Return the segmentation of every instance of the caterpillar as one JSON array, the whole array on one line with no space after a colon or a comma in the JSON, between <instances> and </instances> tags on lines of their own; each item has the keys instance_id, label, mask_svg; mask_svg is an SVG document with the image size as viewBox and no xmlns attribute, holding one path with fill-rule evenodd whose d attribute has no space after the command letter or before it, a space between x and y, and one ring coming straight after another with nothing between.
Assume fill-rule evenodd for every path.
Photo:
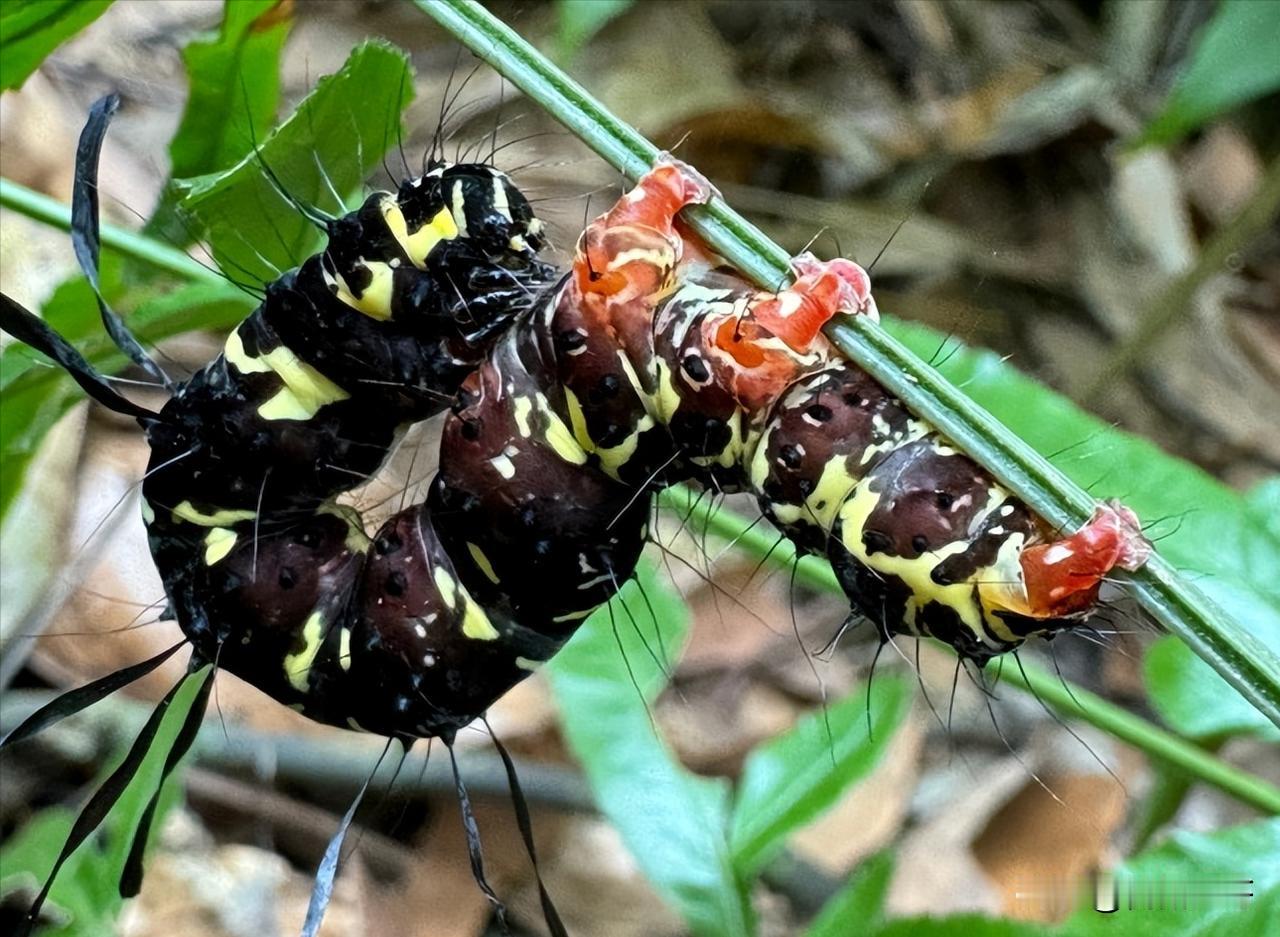
<instances>
[{"instance_id":1,"label":"caterpillar","mask_svg":"<svg viewBox=\"0 0 1280 937\"><path fill-rule=\"evenodd\" d=\"M878 316L867 273L853 261L796 257L790 287L762 291L726 265L679 222L681 208L707 201L715 190L695 169L667 156L583 233L564 277L538 258L542 227L512 181L490 165L436 163L393 193L375 193L353 214L325 221L328 247L268 287L263 304L231 333L221 355L181 386L157 414L121 398L62 338L7 297L0 308L0 326L60 362L96 401L139 419L153 451L143 486L144 522L171 609L192 649L192 668L223 667L314 720L401 740L452 737L552 655L632 575L645 541L652 494L681 480L755 495L764 513L798 548L829 560L857 613L872 621L884 642L897 634L936 638L977 663L1071 627L1094 609L1106 573L1141 566L1150 551L1133 513L1118 503L1101 504L1081 530L1062 536L826 341L821 327L837 315ZM400 511L370 535L357 512L334 499L377 471L400 427L445 409L438 470L425 502ZM62 697L13 731L5 746L102 697L175 653L178 648ZM109 780L85 809L58 866L118 795ZM159 373L114 314L100 303L106 328L136 362ZM115 104L95 106L80 152L91 163ZM332 878L332 846L319 875L306 933L314 933ZM166 774L189 744L204 706L198 701L166 763ZM472 821L468 822L475 876L502 913L485 881ZM144 829L121 885L136 891ZM544 888L543 907L551 933L565 932ZM86 273L96 265L96 203L91 222ZM53 874L26 919L33 923Z\"/></svg>"}]
</instances>

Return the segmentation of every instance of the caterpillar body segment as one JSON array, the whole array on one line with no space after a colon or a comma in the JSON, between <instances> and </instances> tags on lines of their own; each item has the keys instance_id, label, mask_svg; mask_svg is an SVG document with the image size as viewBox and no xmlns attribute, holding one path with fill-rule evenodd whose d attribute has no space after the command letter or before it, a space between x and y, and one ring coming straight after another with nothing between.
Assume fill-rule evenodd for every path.
<instances>
[{"instance_id":1,"label":"caterpillar body segment","mask_svg":"<svg viewBox=\"0 0 1280 937\"><path fill-rule=\"evenodd\" d=\"M153 453L142 492L150 544L176 617L200 652L307 715L336 725L380 727L390 734L435 735L431 719L407 722L407 734L376 714L388 701L363 690L350 697L353 640L362 647L362 581L371 542L355 512L332 499L375 474L402 428L442 410L494 338L557 277L535 254L544 241L527 202L503 174L484 164L437 167L403 184L397 194L375 193L358 211L329 223L329 246L268 287L264 303L229 335L223 353L178 390L147 430ZM437 559L425 545L419 552L420 569L438 568Z\"/></svg>"},{"instance_id":2,"label":"caterpillar body segment","mask_svg":"<svg viewBox=\"0 0 1280 937\"><path fill-rule=\"evenodd\" d=\"M643 528L634 506L646 492L685 478L757 495L763 509L802 550L827 555L856 609L873 621L884 637L899 633L936 637L978 663L1016 647L1030 635L1060 631L1095 607L1102 578L1117 565L1135 569L1149 550L1130 511L1106 504L1082 530L1062 539L1029 509L866 374L836 354L819 330L836 313L876 315L866 274L852 262L797 258L795 284L775 294L757 289L723 266L676 223L672 212L711 193L708 183L684 165L669 160L656 168L581 237L572 275L552 305L507 337L462 389L463 406L446 423L440 470L429 504L465 580L486 602L510 604L526 621L567 619L579 590L625 579L631 570L616 534ZM561 548L545 539L546 526L580 502L560 491L567 468L604 503L610 478L623 486L611 500L629 506L610 515L594 546L578 538Z\"/></svg>"}]
</instances>

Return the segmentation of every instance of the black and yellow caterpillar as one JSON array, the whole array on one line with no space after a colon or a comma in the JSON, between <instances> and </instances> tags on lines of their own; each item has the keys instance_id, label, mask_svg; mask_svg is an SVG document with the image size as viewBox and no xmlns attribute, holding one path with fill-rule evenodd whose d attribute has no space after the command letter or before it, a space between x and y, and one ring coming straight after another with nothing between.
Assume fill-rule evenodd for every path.
<instances>
[{"instance_id":1,"label":"black and yellow caterpillar","mask_svg":"<svg viewBox=\"0 0 1280 937\"><path fill-rule=\"evenodd\" d=\"M401 739L451 738L559 649L581 623L631 576L645 541L652 493L682 479L756 495L764 511L801 550L827 556L855 606L887 638L896 633L933 636L979 663L1089 614L1107 570L1142 563L1146 548L1130 511L1105 504L1082 530L1064 538L826 342L819 329L836 314L876 315L867 275L853 262L796 258L794 284L776 293L756 289L679 226L679 210L711 196L710 184L686 165L665 159L582 234L566 278L539 260L541 226L511 180L489 165L439 165L328 225L329 247L268 287L264 304L230 334L223 352L152 414L120 398L62 339L6 298L0 325L61 362L97 400L140 419L153 451L142 495L150 544L172 608L198 663L215 662L315 720ZM400 511L370 536L356 511L334 500L376 472L400 428L442 409L448 403L437 474L425 503ZM114 676L16 731L24 736L121 684ZM97 109L85 135L101 137L110 108ZM564 933L547 899L543 902L552 931Z\"/></svg>"}]
</instances>

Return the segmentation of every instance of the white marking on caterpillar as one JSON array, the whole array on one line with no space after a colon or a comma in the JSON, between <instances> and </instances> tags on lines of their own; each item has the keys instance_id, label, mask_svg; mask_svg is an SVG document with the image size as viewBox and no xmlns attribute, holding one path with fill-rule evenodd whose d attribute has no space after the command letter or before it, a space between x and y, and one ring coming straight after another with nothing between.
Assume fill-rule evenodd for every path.
<instances>
[{"instance_id":1,"label":"white marking on caterpillar","mask_svg":"<svg viewBox=\"0 0 1280 937\"><path fill-rule=\"evenodd\" d=\"M1045 551L1042 560L1045 565L1055 565L1075 555L1071 548L1064 544L1055 544Z\"/></svg>"},{"instance_id":2,"label":"white marking on caterpillar","mask_svg":"<svg viewBox=\"0 0 1280 937\"><path fill-rule=\"evenodd\" d=\"M516 472L515 466L511 459L505 454L501 454L489 460L489 463L504 479L509 480L515 476Z\"/></svg>"}]
</instances>

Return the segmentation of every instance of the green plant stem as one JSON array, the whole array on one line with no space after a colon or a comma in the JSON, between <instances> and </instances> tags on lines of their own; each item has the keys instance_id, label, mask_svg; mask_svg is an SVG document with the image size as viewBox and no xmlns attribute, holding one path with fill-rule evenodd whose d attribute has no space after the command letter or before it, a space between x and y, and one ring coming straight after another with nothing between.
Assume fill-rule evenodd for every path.
<instances>
[{"instance_id":1,"label":"green plant stem","mask_svg":"<svg viewBox=\"0 0 1280 937\"><path fill-rule=\"evenodd\" d=\"M186 253L146 236L104 223L101 227L101 242L104 247L146 263L158 269L187 280L225 286L225 279L216 271L205 267ZM7 179L0 178L0 205L64 231L69 231L71 226L71 212L69 207L55 199Z\"/></svg>"},{"instance_id":2,"label":"green plant stem","mask_svg":"<svg viewBox=\"0 0 1280 937\"><path fill-rule=\"evenodd\" d=\"M1077 528L1093 514L1095 499L876 324L864 318L846 318L828 325L827 334L840 350L996 476L1054 527ZM412 0L419 7L625 175L634 180L651 166L660 151L642 135L607 111L598 101L474 0ZM1133 575L1117 571L1116 578L1128 584L1149 613L1190 647L1275 724L1280 727L1280 654L1260 643L1161 558L1157 556ZM703 239L736 268L763 286L775 287L788 277L788 255L717 197L710 204L687 211L689 223Z\"/></svg>"},{"instance_id":3,"label":"green plant stem","mask_svg":"<svg viewBox=\"0 0 1280 937\"><path fill-rule=\"evenodd\" d=\"M1080 719L1180 770L1265 812L1280 815L1280 788L1237 768L1192 743L1092 693L1024 661L1022 668L1004 666L999 680L1031 694L1066 718ZM729 510L713 507L706 498L699 498L686 488L678 487L663 491L660 502L696 528L704 525L711 532L733 544L735 548L759 560L767 556L772 564L785 565L794 561L795 551L789 541L779 542L777 534L764 530ZM815 589L843 595L843 591L829 564L807 555L796 565L796 581Z\"/></svg>"},{"instance_id":4,"label":"green plant stem","mask_svg":"<svg viewBox=\"0 0 1280 937\"><path fill-rule=\"evenodd\" d=\"M1191 308L1195 294L1205 281L1222 270L1231 255L1243 249L1259 234L1271 225L1280 209L1280 157L1273 159L1256 190L1237 214L1214 233L1201 251L1193 266L1159 292L1142 313L1135 329L1108 356L1081 397L1086 404L1095 404L1102 400L1114 383L1145 356L1151 354L1161 337Z\"/></svg>"},{"instance_id":5,"label":"green plant stem","mask_svg":"<svg viewBox=\"0 0 1280 937\"><path fill-rule=\"evenodd\" d=\"M222 279L217 273L207 269L184 253L145 236L111 226L104 226L102 230L103 245L124 255L142 261L186 279L212 283L223 283ZM766 529L755 528L728 512L711 512L708 505L693 505L693 517L710 525L710 529L739 545L754 556L762 557L773 548L773 558L780 562L789 562L795 554L790 542L777 543L777 536ZM70 210L59 202L8 180L0 179L0 204L33 218L65 230L70 228ZM1128 725L1131 736L1118 736L1145 750L1156 751L1143 744L1142 739L1159 735L1180 745L1192 752L1204 753L1188 743L1096 697L1098 711L1108 706L1131 721L1113 720L1115 726ZM797 581L812 587L840 591L830 567L811 557L803 557L797 566ZM1259 799L1242 798L1266 809L1277 810L1280 794L1258 779L1249 779L1257 782L1258 790L1270 792ZM1207 782L1216 783L1212 778L1223 772L1206 774L1195 771L1191 764L1194 759L1182 760L1171 756L1162 749L1160 756ZM679 489L664 491L663 500L683 513L689 513L690 505L686 500L682 505L679 499L689 497ZM1162 587L1154 590L1144 601L1161 601L1167 591L1176 592L1186 585L1175 576ZM1091 704L1089 712L1081 712L1072 705L1070 715L1083 717L1091 722L1090 713L1096 709ZM904 362L917 361L904 346L900 346ZM1215 663L1215 667L1235 686L1240 683ZM970 406L997 426L1003 427L969 401ZM873 324L858 319L851 328L865 328ZM1218 764L1227 772L1239 773L1218 760ZM1277 719L1270 710L1259 706L1270 718ZM638 164L637 172L643 172L649 163ZM888 338L882 330L874 328L876 335ZM430 11L431 4L414 0ZM1035 459L1049 466L1042 458L1032 452ZM1081 699L1084 690L1072 690ZM733 217L732 211L726 207L722 211ZM1212 659L1202 652L1202 657L1214 664ZM771 245L774 252L781 254L781 249ZM1254 699L1255 694L1245 692L1247 698ZM766 245L771 243L756 231ZM578 87L566 78L567 86ZM1176 607L1169 614L1181 614ZM1081 493L1091 506L1093 501ZM755 227L741 223L754 232ZM904 381L898 380L894 385L901 386ZM1154 564L1167 569L1167 564ZM1137 587L1141 589L1144 584L1138 581ZM891 340L889 347L899 344ZM1267 655L1270 649L1262 648ZM1251 789L1247 783L1243 789ZM1192 648L1199 650L1193 642Z\"/></svg>"}]
</instances>

